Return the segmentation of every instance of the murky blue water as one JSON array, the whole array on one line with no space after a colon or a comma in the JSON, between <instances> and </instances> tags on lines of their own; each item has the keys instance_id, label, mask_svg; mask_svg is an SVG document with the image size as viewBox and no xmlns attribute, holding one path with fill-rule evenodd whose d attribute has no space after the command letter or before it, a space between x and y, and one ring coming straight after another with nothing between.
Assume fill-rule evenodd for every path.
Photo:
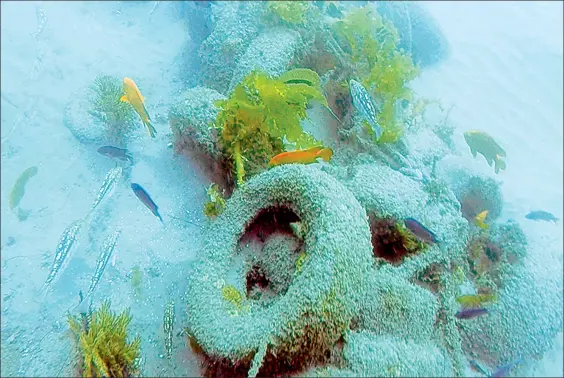
<instances>
[{"instance_id":1,"label":"murky blue water","mask_svg":"<svg viewBox=\"0 0 564 378\"><path fill-rule=\"evenodd\" d=\"M191 264L203 246L206 217L201 213L210 180L201 162L173 154L168 144L172 139L167 117L170 105L187 89L198 84L202 75L195 54L200 40L208 35L186 20L195 5L182 2L7 2L1 4L1 201L2 376L59 376L71 374L71 343L64 313L78 303L79 290L87 291L104 240L118 229L122 233L93 298L96 306L108 297L116 309L131 308L131 333L142 335L142 371L145 376L192 376L200 373L198 362L178 333L186 322L184 294ZM536 274L558 275L562 268L562 224L525 221L524 214L542 208L562 219L563 197L563 91L562 2L424 2L421 6L428 10L450 43L450 54L438 64L424 68L412 87L420 94L454 106L449 119L455 128L453 159L465 160L472 169L501 181L505 204L500 220L516 219L532 243L549 247L535 251L534 258L551 266L538 266ZM98 74L133 78L140 87L159 136L153 141L139 125L127 147L135 155L135 164L102 203L79 236L65 271L44 300L37 293L46 280L61 234L72 222L86 216L107 173L115 166L115 162L97 153L96 142L80 143L64 124L67 107ZM461 133L472 129L486 130L502 144L507 154L507 169L497 176L480 155L472 159ZM557 334L555 345L538 364L531 364L529 374L554 376L563 375L562 333ZM163 313L166 303L173 300L177 303L173 359L164 359ZM14 183L25 169L36 165L38 174L30 179L17 211L10 208L9 199ZM166 227L131 193L130 182L139 182L159 205ZM131 277L138 270L142 275L141 294L135 297ZM552 288L562 295L562 276ZM81 125L87 135L90 125Z\"/></svg>"}]
</instances>

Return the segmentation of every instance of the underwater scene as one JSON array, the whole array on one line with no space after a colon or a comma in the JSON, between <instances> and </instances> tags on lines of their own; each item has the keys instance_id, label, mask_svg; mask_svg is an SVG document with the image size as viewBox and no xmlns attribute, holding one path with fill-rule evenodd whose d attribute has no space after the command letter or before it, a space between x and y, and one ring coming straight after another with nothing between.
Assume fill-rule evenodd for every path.
<instances>
[{"instance_id":1,"label":"underwater scene","mask_svg":"<svg viewBox=\"0 0 564 378\"><path fill-rule=\"evenodd\" d=\"M563 2L247 1L1 1L1 376L36 377L487 377L563 377Z\"/></svg>"}]
</instances>

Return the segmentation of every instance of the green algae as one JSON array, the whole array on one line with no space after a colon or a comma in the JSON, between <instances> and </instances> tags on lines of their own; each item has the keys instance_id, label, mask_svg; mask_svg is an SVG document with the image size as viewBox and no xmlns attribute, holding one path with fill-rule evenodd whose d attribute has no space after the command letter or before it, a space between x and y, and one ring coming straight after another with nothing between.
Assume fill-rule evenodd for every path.
<instances>
[{"instance_id":1,"label":"green algae","mask_svg":"<svg viewBox=\"0 0 564 378\"><path fill-rule=\"evenodd\" d=\"M10 208L13 210L18 206L25 193L25 187L30 178L31 178L37 174L38 170L37 166L32 166L21 173L13 187L10 193L9 202Z\"/></svg>"}]
</instances>

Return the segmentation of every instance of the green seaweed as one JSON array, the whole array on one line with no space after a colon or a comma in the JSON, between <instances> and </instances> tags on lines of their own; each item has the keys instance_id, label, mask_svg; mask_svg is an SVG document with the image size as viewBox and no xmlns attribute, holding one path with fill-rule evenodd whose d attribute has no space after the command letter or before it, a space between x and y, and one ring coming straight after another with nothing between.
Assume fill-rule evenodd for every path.
<instances>
[{"instance_id":1,"label":"green seaweed","mask_svg":"<svg viewBox=\"0 0 564 378\"><path fill-rule=\"evenodd\" d=\"M496 294L474 294L472 295L465 295L457 297L456 301L464 307L467 308L476 307L480 307L484 305L496 301Z\"/></svg>"},{"instance_id":2,"label":"green seaweed","mask_svg":"<svg viewBox=\"0 0 564 378\"><path fill-rule=\"evenodd\" d=\"M272 78L261 72L253 71L241 83L237 85L229 98L225 100L219 100L215 104L221 109L213 126L221 130L218 136L218 142L224 154L230 157L237 180L237 185L243 185L245 175L251 176L262 171L268 167L268 163L273 156L284 151L286 146L301 149L321 145L313 137L302 129L300 121L306 118L306 109L309 102L315 100L326 105L326 100L319 88L302 83L286 83L276 78Z\"/></svg>"},{"instance_id":3,"label":"green seaweed","mask_svg":"<svg viewBox=\"0 0 564 378\"><path fill-rule=\"evenodd\" d=\"M230 285L225 285L222 289L222 295L225 300L233 304L238 308L240 308L243 300L243 296L242 295L234 286Z\"/></svg>"},{"instance_id":4,"label":"green seaweed","mask_svg":"<svg viewBox=\"0 0 564 378\"><path fill-rule=\"evenodd\" d=\"M106 135L109 141L116 144L123 144L131 131L136 128L135 116L133 108L127 103L120 101L120 98L123 94L122 83L119 78L107 75L101 75L96 77L90 88L91 94L91 106L88 112L103 123Z\"/></svg>"},{"instance_id":5,"label":"green seaweed","mask_svg":"<svg viewBox=\"0 0 564 378\"><path fill-rule=\"evenodd\" d=\"M215 217L222 213L225 207L226 202L224 196L219 190L218 185L213 182L207 190L207 194L209 199L204 205L204 209L203 211L206 216L211 217Z\"/></svg>"},{"instance_id":6,"label":"green seaweed","mask_svg":"<svg viewBox=\"0 0 564 378\"><path fill-rule=\"evenodd\" d=\"M36 175L39 169L35 166L27 168L24 172L22 172L16 181L10 193L9 202L10 208L13 210L18 206L25 193L25 187L29 179Z\"/></svg>"},{"instance_id":7,"label":"green seaweed","mask_svg":"<svg viewBox=\"0 0 564 378\"><path fill-rule=\"evenodd\" d=\"M142 271L138 265L135 265L132 269L130 273L130 279L135 297L138 298L141 296L142 289L143 275Z\"/></svg>"},{"instance_id":8,"label":"green seaweed","mask_svg":"<svg viewBox=\"0 0 564 378\"><path fill-rule=\"evenodd\" d=\"M299 24L303 24L306 20L306 16L311 7L311 3L307 1L272 1L268 3L268 9L272 14L276 16L280 19L290 24L294 25Z\"/></svg>"},{"instance_id":9,"label":"green seaweed","mask_svg":"<svg viewBox=\"0 0 564 378\"><path fill-rule=\"evenodd\" d=\"M79 353L79 367L80 375L84 377L128 377L139 373L136 361L139 357L141 340L138 335L131 343L127 343L127 328L132 318L127 309L119 314L110 311L110 301L105 301L100 308L87 316L83 314L79 317L69 315L68 320L70 328L74 335L74 340Z\"/></svg>"},{"instance_id":10,"label":"green seaweed","mask_svg":"<svg viewBox=\"0 0 564 378\"><path fill-rule=\"evenodd\" d=\"M344 52L351 63L353 70L350 78L359 78L365 87L378 101L376 102L379 109L377 121L384 131L377 143L392 143L398 140L403 134L404 125L402 118L405 106L404 101L412 101L414 92L407 85L419 75L419 69L415 67L410 56L399 49L399 36L397 30L390 21L383 19L370 5L353 10L334 25L337 38L342 43Z\"/></svg>"}]
</instances>

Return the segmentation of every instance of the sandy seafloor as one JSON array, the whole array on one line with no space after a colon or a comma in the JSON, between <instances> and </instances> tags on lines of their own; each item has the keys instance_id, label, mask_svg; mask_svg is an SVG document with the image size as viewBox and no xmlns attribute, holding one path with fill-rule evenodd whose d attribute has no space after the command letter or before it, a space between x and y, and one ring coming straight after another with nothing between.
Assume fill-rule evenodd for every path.
<instances>
[{"instance_id":1,"label":"sandy seafloor","mask_svg":"<svg viewBox=\"0 0 564 378\"><path fill-rule=\"evenodd\" d=\"M176 298L176 329L180 331L186 315L180 300L191 264L202 243L204 188L208 183L199 170L198 163L174 155L166 146L171 137L167 123L154 123L159 135L152 141L139 126L129 147L137 159L130 178L144 186L160 207L166 228L138 201L124 180L101 205L88 229L84 229L68 267L44 301L35 294L44 282L60 235L69 224L87 214L105 175L115 163L95 152L97 147L81 145L62 124L63 109L72 93L90 83L97 74L133 77L142 90L150 115L165 115L173 97L193 84L186 52L191 43L176 3L162 3L150 17L153 2L1 2L1 155L1 199L2 375L37 376L68 375L70 340L63 315L67 309L78 302L78 290L87 290L102 242L113 230L123 230L116 249L115 265L109 264L95 294L95 303L109 297L115 310L131 306L131 333L142 335L143 375L161 375L174 376L198 375L197 365L181 337L175 337L175 354L172 362L162 358L164 347L162 319L166 301ZM507 152L507 170L498 175L506 201L501 219L513 218L521 224L531 243L541 240L555 246L559 254L542 257L547 263L562 269L563 224L537 223L523 219L529 210L546 209L562 219L563 144L562 3L453 3L438 2L425 4L442 27L452 46L451 57L439 66L426 69L414 85L420 93L455 105L450 117L456 128L456 142L462 154L473 160L462 138L462 132L471 129L485 130L498 139ZM28 183L21 207L32 212L27 220L20 223L6 203L13 184L22 171L36 164L39 173ZM529 372L537 376L563 376L562 332L556 337L555 347ZM141 300L134 299L128 272L137 264L144 273ZM49 22L37 41L31 35L37 29L36 4L43 9ZM491 175L493 170L479 157L472 164ZM174 220L169 215L186 219L194 224Z\"/></svg>"}]
</instances>

